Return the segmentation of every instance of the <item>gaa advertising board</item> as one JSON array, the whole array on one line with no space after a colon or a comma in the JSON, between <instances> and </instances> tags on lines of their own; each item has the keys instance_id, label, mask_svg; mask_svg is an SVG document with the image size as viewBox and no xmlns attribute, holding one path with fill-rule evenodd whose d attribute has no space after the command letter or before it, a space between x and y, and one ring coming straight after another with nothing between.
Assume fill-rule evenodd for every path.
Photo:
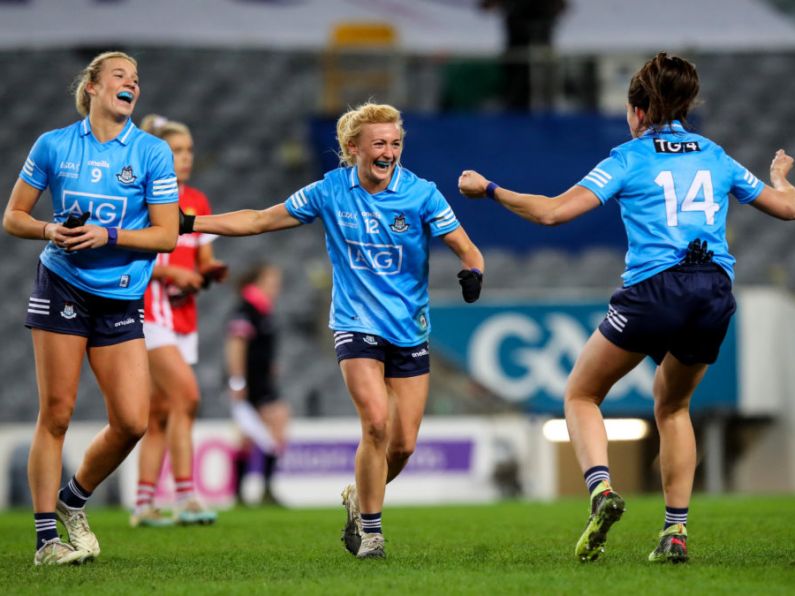
<instances>
[{"instance_id":1,"label":"gaa advertising board","mask_svg":"<svg viewBox=\"0 0 795 596\"><path fill-rule=\"evenodd\" d=\"M562 417L565 385L576 358L587 340L605 316L607 300L556 300L486 301L473 305L463 305L459 302L433 302L431 310L432 338L431 343L432 353L454 363L489 390L506 400L520 404L528 412ZM735 409L738 401L737 336L734 320L730 327L717 362L711 366L693 398L691 408L694 413ZM652 385L656 366L650 358L646 358L637 367L614 386L602 406L604 415L616 417L627 416L649 417L653 415Z\"/></svg>"},{"instance_id":2,"label":"gaa advertising board","mask_svg":"<svg viewBox=\"0 0 795 596\"><path fill-rule=\"evenodd\" d=\"M387 494L391 504L424 504L464 502L491 502L519 485L523 496L545 499L555 496L554 447L543 439L540 422L514 415L490 417L428 417L424 420L416 450L398 482L390 483ZM360 423L356 418L294 419L289 428L289 441L274 477L273 493L282 503L291 507L339 506L341 490L354 479L354 460L361 433ZM241 435L231 420L198 420L194 427L194 485L197 495L214 508L227 508L236 502L236 457L241 445ZM26 466L33 424L0 425L0 508L30 505ZM134 506L138 471L138 445L116 472L102 484L92 497L92 507L120 503L130 510ZM74 473L92 439L103 427L103 422L76 422L69 427L63 451L64 479ZM167 457L157 484L156 504L169 510L174 504L174 483L170 463ZM243 496L246 502L256 504L263 494L261 482L243 482Z\"/></svg>"}]
</instances>

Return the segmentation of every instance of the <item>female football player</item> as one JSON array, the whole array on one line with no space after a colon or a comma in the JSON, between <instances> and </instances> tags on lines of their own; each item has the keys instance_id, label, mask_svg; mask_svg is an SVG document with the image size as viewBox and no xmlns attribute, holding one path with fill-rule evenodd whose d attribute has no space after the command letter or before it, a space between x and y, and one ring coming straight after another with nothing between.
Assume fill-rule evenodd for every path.
<instances>
[{"instance_id":1,"label":"female football player","mask_svg":"<svg viewBox=\"0 0 795 596\"><path fill-rule=\"evenodd\" d=\"M658 364L654 385L655 417L660 437L660 462L665 505L665 522L650 561L687 561L687 517L696 463L695 439L689 413L690 397L717 355L735 308L732 287L734 259L729 252L726 237L726 218L730 192L743 204L750 204L763 212L781 219L795 219L795 189L785 179L793 160L780 150L771 167L772 188L764 185L715 143L688 130L686 119L700 89L696 67L682 58L659 53L634 74L628 89L627 119L632 139L617 147L576 185L556 197L517 193L498 186L475 171L465 170L458 181L461 193L473 199L488 196L525 219L546 226L568 222L613 198L618 200L629 243L623 287L613 294L606 317L584 347L569 378L565 394L565 412L570 436L591 497L589 521L574 550L581 561L595 560L604 549L607 532L624 512L624 500L612 489L607 456L607 437L599 407L611 387L648 355Z\"/></svg>"},{"instance_id":2,"label":"female football player","mask_svg":"<svg viewBox=\"0 0 795 596\"><path fill-rule=\"evenodd\" d=\"M212 280L219 281L225 277L227 269L223 263L214 259L211 235L195 233L181 236L173 253L158 255L151 280L144 298L144 331L152 380L152 393L148 429L141 443L139 453L139 477L136 495L136 505L130 520L132 526L167 526L176 522L184 525L213 523L218 515L203 505L194 492L192 431L200 397L199 387L192 366L198 362L198 322L196 294ZM150 114L142 120L141 128L168 143L174 155L174 163L179 189L179 207L186 213L203 215L211 213L209 202L203 193L187 184L192 172L194 157L193 138L187 125ZM175 504L173 516L166 516L153 505L156 489L167 445L175 486Z\"/></svg>"},{"instance_id":3,"label":"female football player","mask_svg":"<svg viewBox=\"0 0 795 596\"><path fill-rule=\"evenodd\" d=\"M428 288L429 241L432 236L440 237L461 260L462 268L458 275L466 302L474 302L480 294L484 259L435 185L400 166L404 134L400 112L392 106L366 103L341 115L336 127L342 166L327 173L324 178L297 191L284 202L261 211L246 210L186 220L183 229L232 236L255 235L294 227L322 219L333 272L332 302L329 327L334 331L334 343L343 378L361 420L362 438L356 454L355 483L342 492L349 519L344 534L346 547L359 558L379 558L385 556L381 520L386 484L400 473L414 450L428 394L429 364L428 338L430 330Z\"/></svg>"},{"instance_id":4,"label":"female football player","mask_svg":"<svg viewBox=\"0 0 795 596\"><path fill-rule=\"evenodd\" d=\"M98 556L101 549L87 522L83 506L97 486L120 464L146 430L149 399L149 370L143 336L143 296L153 268L156 251L169 252L176 246L178 224L177 185L171 151L166 143L139 130L130 119L140 93L136 61L122 52L110 52L97 55L78 77L75 95L77 111L85 118L67 127L44 133L33 146L12 191L3 219L4 229L16 237L48 241L40 256L35 284L27 308L26 326L32 329L39 398L39 412L29 456L28 470L37 536L35 564L60 564L78 562ZM84 354L87 358L105 399L109 422L91 443L75 475L59 490L62 446L75 403ZM53 221L40 221L30 214L47 186L53 198ZM56 515L66 527L70 543L61 542L56 527Z\"/></svg>"}]
</instances>

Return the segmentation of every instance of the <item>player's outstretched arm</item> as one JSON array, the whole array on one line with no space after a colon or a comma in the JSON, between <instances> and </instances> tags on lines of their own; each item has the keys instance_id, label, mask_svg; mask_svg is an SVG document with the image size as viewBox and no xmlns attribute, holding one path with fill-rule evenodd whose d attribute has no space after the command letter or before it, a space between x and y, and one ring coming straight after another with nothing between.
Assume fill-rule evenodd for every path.
<instances>
[{"instance_id":1,"label":"player's outstretched arm","mask_svg":"<svg viewBox=\"0 0 795 596\"><path fill-rule=\"evenodd\" d=\"M459 192L469 198L491 198L521 217L540 225L553 226L568 222L593 209L602 204L593 192L583 186L574 186L557 197L519 193L500 187L474 170L465 170L459 178Z\"/></svg>"},{"instance_id":2,"label":"player's outstretched arm","mask_svg":"<svg viewBox=\"0 0 795 596\"><path fill-rule=\"evenodd\" d=\"M180 233L197 232L208 233L225 236L248 236L300 226L301 222L293 217L287 210L283 202L263 210L255 210L249 209L213 215L197 216L180 227Z\"/></svg>"},{"instance_id":3,"label":"player's outstretched arm","mask_svg":"<svg viewBox=\"0 0 795 596\"><path fill-rule=\"evenodd\" d=\"M793 157L789 156L783 149L779 149L776 153L770 167L770 176L772 187L766 186L757 198L750 204L763 212L774 217L785 220L795 220L795 187L788 181L787 177L793 166Z\"/></svg>"}]
</instances>

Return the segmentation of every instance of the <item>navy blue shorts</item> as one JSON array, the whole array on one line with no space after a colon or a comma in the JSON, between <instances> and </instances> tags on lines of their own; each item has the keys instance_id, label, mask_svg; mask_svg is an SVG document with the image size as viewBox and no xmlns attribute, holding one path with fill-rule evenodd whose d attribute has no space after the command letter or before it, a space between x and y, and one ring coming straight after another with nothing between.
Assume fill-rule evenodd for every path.
<instances>
[{"instance_id":1,"label":"navy blue shorts","mask_svg":"<svg viewBox=\"0 0 795 596\"><path fill-rule=\"evenodd\" d=\"M93 347L112 345L135 339L143 338L143 298L132 300L121 300L105 298L88 293L73 286L47 269L43 264L39 261L35 285L28 304L25 326L58 333L83 336L88 339L88 346Z\"/></svg>"},{"instance_id":2,"label":"navy blue shorts","mask_svg":"<svg viewBox=\"0 0 795 596\"><path fill-rule=\"evenodd\" d=\"M419 345L411 347L396 346L380 336L351 331L334 331L334 342L338 362L352 358L366 358L379 360L384 364L385 378L404 378L418 376L429 373L430 367L429 347L427 341Z\"/></svg>"},{"instance_id":3,"label":"navy blue shorts","mask_svg":"<svg viewBox=\"0 0 795 596\"><path fill-rule=\"evenodd\" d=\"M668 351L685 365L700 363L711 364L715 362L736 306L730 279L723 269L714 264L701 265L680 265L662 272L637 284L617 290L612 296L606 317L598 328L608 340L624 350L647 354L659 365Z\"/></svg>"}]
</instances>

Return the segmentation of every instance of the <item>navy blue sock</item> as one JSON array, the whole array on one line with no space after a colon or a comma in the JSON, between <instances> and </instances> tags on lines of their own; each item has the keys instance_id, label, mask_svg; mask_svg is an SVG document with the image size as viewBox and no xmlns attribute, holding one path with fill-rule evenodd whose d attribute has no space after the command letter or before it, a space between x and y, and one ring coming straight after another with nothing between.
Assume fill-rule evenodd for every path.
<instances>
[{"instance_id":1,"label":"navy blue sock","mask_svg":"<svg viewBox=\"0 0 795 596\"><path fill-rule=\"evenodd\" d=\"M378 513L361 513L362 523L362 530L366 533L382 533L381 522L382 513L378 511Z\"/></svg>"},{"instance_id":2,"label":"navy blue sock","mask_svg":"<svg viewBox=\"0 0 795 596\"><path fill-rule=\"evenodd\" d=\"M689 508L675 508L666 506L665 511L665 518L664 529L668 529L671 525L680 524L686 525L687 523L688 512Z\"/></svg>"},{"instance_id":3,"label":"navy blue sock","mask_svg":"<svg viewBox=\"0 0 795 596\"><path fill-rule=\"evenodd\" d=\"M77 481L74 475L68 482L68 483L61 488L58 494L58 498L62 501L69 507L75 509L83 508L92 493L84 489Z\"/></svg>"},{"instance_id":4,"label":"navy blue sock","mask_svg":"<svg viewBox=\"0 0 795 596\"><path fill-rule=\"evenodd\" d=\"M605 481L610 485L610 480L609 467L600 465L598 466L594 466L588 469L584 474L585 483L586 483L589 494L591 494L596 487L600 482Z\"/></svg>"},{"instance_id":5,"label":"navy blue sock","mask_svg":"<svg viewBox=\"0 0 795 596\"><path fill-rule=\"evenodd\" d=\"M56 516L55 512L48 512L44 513L34 513L35 526L36 530L36 551L47 541L54 539L59 538L56 525Z\"/></svg>"}]
</instances>

